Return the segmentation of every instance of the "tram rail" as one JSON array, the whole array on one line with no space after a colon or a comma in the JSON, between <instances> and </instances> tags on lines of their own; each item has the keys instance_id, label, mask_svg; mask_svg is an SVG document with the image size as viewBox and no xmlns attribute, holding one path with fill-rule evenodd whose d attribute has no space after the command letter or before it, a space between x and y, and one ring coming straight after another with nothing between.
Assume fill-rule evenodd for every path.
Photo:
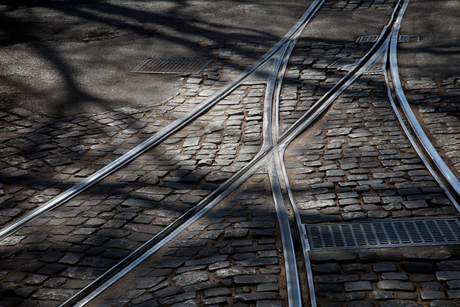
<instances>
[{"instance_id":1,"label":"tram rail","mask_svg":"<svg viewBox=\"0 0 460 307\"><path fill-rule=\"evenodd\" d=\"M385 41L391 32L391 27L401 2L399 2L388 25L383 30L379 40L360 62L356 68L350 72L316 104L320 110L309 116L305 115L292 127L302 124L302 128L290 129L279 138L278 118L271 109L275 110L279 107L276 101L279 92L287 61L278 57L278 62L273 66L278 67L269 79L267 92L265 100L264 132L264 142L261 150L255 159L234 176L244 180L262 165L267 165L274 192L275 202L279 216L279 224L284 224L281 236L285 245L286 262L288 275L288 290L290 306L301 306L301 294L295 289L300 289L298 279L298 272L295 266L291 269L288 267L294 263L295 255L291 232L288 227L289 220L283 198L283 194L280 188L280 180L276 172L283 174L284 187L290 190L285 169L279 169L284 156L278 152L279 148L284 152L290 141L284 139L292 140L312 122L358 77L370 66L379 55ZM209 195L208 199L217 199L198 212L190 218L178 228L171 227L172 234L157 244L132 263L134 264L120 270L120 272L78 303L77 306L83 306L105 290L131 270L134 266L150 256L164 245L178 233L194 222L233 190L239 184L228 186L229 180L222 187L229 187L225 192L220 188ZM295 216L298 234L303 234L298 212ZM62 307L74 304L80 298L76 296L68 300ZM310 294L312 306L316 304L315 297L310 284ZM306 260L307 271L311 272L308 261ZM95 285L101 283L103 279L94 281ZM150 246L154 245L153 241L145 244ZM307 252L308 248L303 246L302 250ZM293 49L293 44L291 48L285 43L286 48ZM295 202L289 205L295 208ZM271 120L265 121L273 117L273 126ZM185 215L193 215L191 211ZM308 259L308 253L303 258ZM310 282L313 276L308 276ZM281 69L281 62L285 63ZM282 143L278 145L278 138ZM305 240L298 240L304 244ZM112 272L106 274L114 276ZM292 192L289 197L292 201ZM90 292L88 287L85 292ZM275 166L274 160L278 161ZM277 86L275 92L275 83Z\"/></svg>"},{"instance_id":2,"label":"tram rail","mask_svg":"<svg viewBox=\"0 0 460 307\"><path fill-rule=\"evenodd\" d=\"M297 233L300 238L294 238L301 243L301 248L304 253L303 260L308 276L310 303L316 307L316 301L309 255L309 248L304 227L297 209L284 163L284 154L289 144L314 122L335 100L343 92L383 53L389 57L392 80L396 90L396 96L402 105L405 100L400 83L396 62L396 46L401 18L410 0L399 0L389 21L382 31L377 42L373 46L351 71L347 74L281 136L279 130L279 97L288 61L297 39L309 21L320 8L325 0L316 0L290 32L267 53L236 79L163 130L129 152L67 191L25 216L5 227L0 232L0 241L13 234L27 223L60 206L72 198L93 186L109 175L131 162L203 114L237 87L261 66L269 61L274 60L272 72L268 80L264 104L263 143L256 157L227 181L202 200L199 204L188 211L159 233L60 306L84 306L161 248L181 232L196 221L227 196L264 165L267 167L279 222L285 258L289 306L302 306L302 297L295 257L293 233ZM455 201L460 191L458 180L431 150L429 144L424 146L456 192L454 197L444 188L460 213L460 208ZM402 106L408 118L414 117L408 111L408 106ZM294 232L289 223L292 217L295 228ZM414 129L419 136L420 129L413 124ZM293 215L288 214L292 209Z\"/></svg>"},{"instance_id":3,"label":"tram rail","mask_svg":"<svg viewBox=\"0 0 460 307\"><path fill-rule=\"evenodd\" d=\"M122 167L126 165L176 132L187 125L210 108L237 87L243 80L264 63L287 41L307 22L308 22L324 1L316 0L304 14L294 27L281 40L237 78L218 91L202 103L153 136L124 155L58 196L49 201L33 211L4 227L0 231L0 240L1 240L17 231L28 222L39 217L53 209L58 207L92 186Z\"/></svg>"}]
</instances>

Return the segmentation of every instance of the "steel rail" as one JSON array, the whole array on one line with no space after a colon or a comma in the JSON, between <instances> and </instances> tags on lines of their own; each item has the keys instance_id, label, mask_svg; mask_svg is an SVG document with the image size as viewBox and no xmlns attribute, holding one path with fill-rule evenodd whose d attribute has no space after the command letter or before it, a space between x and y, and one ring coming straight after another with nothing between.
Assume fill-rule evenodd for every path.
<instances>
[{"instance_id":1,"label":"steel rail","mask_svg":"<svg viewBox=\"0 0 460 307\"><path fill-rule=\"evenodd\" d=\"M240 171L240 176L233 181L218 192L210 194L206 199L209 202L199 210L195 210L191 209L153 238L145 243L134 252L94 281L75 295L59 306L62 307L69 307L71 306L80 307L84 306L128 273L134 268L145 260L165 245L180 233L200 218L248 179L258 169L266 165L267 161L266 156L265 159L259 159L250 164L246 169Z\"/></svg>"},{"instance_id":2,"label":"steel rail","mask_svg":"<svg viewBox=\"0 0 460 307\"><path fill-rule=\"evenodd\" d=\"M272 74L267 83L266 95L264 105L264 117L271 123L264 126L264 144L269 144L274 147L274 151L270 155L271 157L266 165L268 171L273 198L277 215L283 249L284 260L284 264L288 297L288 306L292 307L297 306L302 307L302 296L294 246L293 236L281 186L280 175L282 176L282 163L279 157L277 146L279 134L279 98L284 77L290 56L300 35L305 27L306 23L303 27L299 28L297 32L290 41L285 43L285 47L280 50L275 63L272 69Z\"/></svg>"},{"instance_id":3,"label":"steel rail","mask_svg":"<svg viewBox=\"0 0 460 307\"><path fill-rule=\"evenodd\" d=\"M304 129L290 129L283 134L283 144L271 145L264 145L268 148L264 151L260 151L256 157L236 174L202 201L196 207L191 209L153 238L147 242L141 247L108 271L108 272L94 281L84 289L60 306L70 306L77 302L77 306L83 306L106 289L120 278L129 272L135 266L132 264L139 264L168 242L192 223L207 212L251 175L260 167L268 164L274 151L279 147L284 147ZM347 74L341 81L341 87L336 86L327 93L330 99L334 99L339 95L334 95L333 92L342 89L342 91L352 83L357 78L349 77L362 68L364 62L362 59L358 64L357 68ZM376 48L376 44L365 56L366 60L370 58L375 59L372 54ZM303 127L307 125L301 125L307 116L304 116L295 123ZM319 8L318 3L324 1L315 1L316 5L314 11L311 6L309 10L316 12ZM282 47L282 43L278 48L271 53L271 56ZM382 38L386 32L387 25L381 35ZM395 14L394 11L391 19L393 19ZM346 84L347 85L344 89L341 88ZM99 286L100 283L105 283Z\"/></svg>"},{"instance_id":4,"label":"steel rail","mask_svg":"<svg viewBox=\"0 0 460 307\"><path fill-rule=\"evenodd\" d=\"M276 121L273 120L273 101L275 91L275 87L279 84L278 79L280 70L282 70L281 66L284 61L285 57L289 57L290 53L288 49L291 44L285 43L281 49L274 55L274 62L271 68L270 74L267 80L267 84L265 92L264 102L263 139L263 143L261 147L260 152L265 151L274 145L276 140L273 136L273 124L276 125Z\"/></svg>"},{"instance_id":5,"label":"steel rail","mask_svg":"<svg viewBox=\"0 0 460 307\"><path fill-rule=\"evenodd\" d=\"M258 169L268 164L276 147L270 146L265 152L261 152L243 168L217 189L210 194L196 206L185 213L175 221L164 229L154 237L145 243L135 251L75 295L59 306L64 307L76 306L80 307L85 305L142 262L188 227L194 222L205 214L233 191L252 175Z\"/></svg>"},{"instance_id":6,"label":"steel rail","mask_svg":"<svg viewBox=\"0 0 460 307\"><path fill-rule=\"evenodd\" d=\"M313 275L311 267L311 263L309 257L310 246L306 232L305 227L303 227L299 212L295 203L286 168L285 168L284 164L280 164L281 169L291 207L293 211L295 225L299 234L303 253L304 263L307 274L311 306L316 306L316 296L314 290ZM332 94L324 103L324 107L322 107L311 116L314 118L306 118L303 127L302 131L308 127L334 100L342 93L360 76L365 72L380 55L385 46L383 44L379 49L355 74L355 75L339 88L336 93ZM284 154L287 147L294 138L289 137L279 145L279 160L284 161ZM298 131L299 129L293 130Z\"/></svg>"},{"instance_id":7,"label":"steel rail","mask_svg":"<svg viewBox=\"0 0 460 307\"><path fill-rule=\"evenodd\" d=\"M270 134L268 140L264 139L263 148L254 159L196 206L188 211L150 240L145 243L135 251L75 295L62 304L61 307L68 306L83 306L93 299L143 261L204 214L230 193L253 173L258 168L266 163L264 153L271 152L273 148L273 144ZM235 88L247 77L260 66L279 52L281 52L276 62L278 69L274 69L277 75L283 58L286 56L286 50L292 41L290 38L295 35L296 40L303 29L325 0L316 0L309 8L292 30L264 56L264 60L258 59L259 65L254 64L245 72L249 72L242 78L239 77L231 83L232 87L225 93L228 93ZM271 128L271 116L266 116L264 120L264 127ZM193 110L202 111L198 107L186 114L195 114ZM271 80L272 88L276 83L276 78ZM266 96L269 100L270 110L271 106L271 96ZM216 102L211 96L210 101ZM201 106L207 102L203 102Z\"/></svg>"},{"instance_id":8,"label":"steel rail","mask_svg":"<svg viewBox=\"0 0 460 307\"><path fill-rule=\"evenodd\" d=\"M268 159L261 150L255 158L236 174L207 197L195 207L191 209L153 238L145 243L134 252L74 296L62 304L61 307L68 306L84 306L146 259L207 212L245 181L259 168L267 164ZM275 61L275 66L272 70L275 77L278 72L277 66L281 65L283 57L286 57L286 48L281 48L281 53ZM268 132L268 139L264 137L265 151L271 151L274 147ZM271 101L270 95L266 95L265 101L268 108L264 107L264 113L270 113ZM291 289L291 293L301 291L295 282ZM264 126L271 127L271 121L265 122L265 118L270 119L270 116L264 116ZM269 82L270 88L274 88L276 79ZM273 93L273 90L267 89L267 93ZM296 270L294 275L298 275Z\"/></svg>"},{"instance_id":9,"label":"steel rail","mask_svg":"<svg viewBox=\"0 0 460 307\"><path fill-rule=\"evenodd\" d=\"M288 294L288 306L291 307L297 306L302 307L302 298L299 277L296 260L294 244L288 215L285 204L280 180L278 174L281 162L276 149L272 154L267 165L269 177L275 205L275 209L277 214L279 225L283 251L286 279Z\"/></svg>"},{"instance_id":10,"label":"steel rail","mask_svg":"<svg viewBox=\"0 0 460 307\"><path fill-rule=\"evenodd\" d=\"M277 215L283 249L285 274L288 297L288 306L292 307L297 306L302 307L302 296L294 246L293 236L281 186L280 175L282 175L281 169L283 164L279 158L278 150L276 145L279 135L279 98L283 80L287 67L289 58L300 35L303 30L303 27L294 38L290 42L286 42L286 46L284 50L284 54L281 58L277 69L275 81L270 88L266 87L269 92L270 111L263 115L271 120L270 131L264 131L264 135L271 140L274 150L270 155L271 157L266 165L268 169L269 178Z\"/></svg>"},{"instance_id":11,"label":"steel rail","mask_svg":"<svg viewBox=\"0 0 460 307\"><path fill-rule=\"evenodd\" d=\"M392 15L388 24L382 31L377 42L362 59L358 62L358 66L341 79L342 80L327 93L289 129L280 137L280 142L278 152L280 162L284 160L284 154L289 144L321 114L326 110L329 105L365 71L367 70L382 53L386 49L385 44L391 33L391 26L401 5L401 0L396 5ZM293 195L285 165L281 162L280 167L290 203L294 216L294 222L300 237L303 257L307 278L311 306L317 307L316 297L314 288L313 275L311 264L309 257L309 253L311 249L308 239L305 227L303 227L301 219Z\"/></svg>"},{"instance_id":12,"label":"steel rail","mask_svg":"<svg viewBox=\"0 0 460 307\"><path fill-rule=\"evenodd\" d=\"M27 214L0 230L0 241L6 237L14 233L21 228L28 222L39 217L48 212L60 206L71 199L94 185L141 155L167 138L180 129L184 127L208 110L238 86L242 81L263 64L291 38L304 23L307 23L316 12L325 0L315 0L290 31L276 44L265 54L234 80L211 96L206 100L169 125L159 132L103 168L64 192L33 211Z\"/></svg>"},{"instance_id":13,"label":"steel rail","mask_svg":"<svg viewBox=\"0 0 460 307\"><path fill-rule=\"evenodd\" d=\"M283 146L287 146L293 139L295 137L316 119L338 96L341 92L358 78L357 72L370 60L375 61L376 57L375 55L381 47L385 40L391 33L391 28L395 20L395 18L400 9L402 0L398 0L398 1L387 25L383 29L377 41L364 57L360 59L355 68L350 71L331 89L322 97L301 117L282 134L279 139L279 143Z\"/></svg>"},{"instance_id":14,"label":"steel rail","mask_svg":"<svg viewBox=\"0 0 460 307\"><path fill-rule=\"evenodd\" d=\"M312 307L316 307L317 306L313 280L313 274L310 260L308 252L311 250L308 240L307 234L305 229L302 225L302 223L298 209L295 202L290 184L289 178L284 163L280 164L280 170L282 173L282 178L285 183L287 195L290 203L290 208L292 209L294 218L294 225L297 229L301 246L303 253L303 257L305 268L307 275L307 280L309 291L310 302ZM284 156L287 146L284 146L278 150L278 156L280 161L284 161Z\"/></svg>"},{"instance_id":15,"label":"steel rail","mask_svg":"<svg viewBox=\"0 0 460 307\"><path fill-rule=\"evenodd\" d=\"M389 100L401 126L411 144L431 174L443 190L454 205L457 211L460 213L460 207L457 201L460 197L460 182L449 168L431 143L414 114L406 98L402 88L397 60L397 46L400 27L403 15L407 8L409 0L407 0L402 9L402 12L398 18L392 31L391 38L389 42L384 61L384 67L388 67L385 78ZM405 115L412 129L429 158L434 164L453 190L456 192L456 197L453 196L425 157L422 151L413 138L400 113L392 96L390 86L389 73L391 76L391 80L394 88L394 92L399 104Z\"/></svg>"},{"instance_id":16,"label":"steel rail","mask_svg":"<svg viewBox=\"0 0 460 307\"><path fill-rule=\"evenodd\" d=\"M284 57L281 70L279 72L279 77L274 96L275 101L274 102L273 122L275 123L274 129L272 129L272 136L273 140L277 143L280 136L279 133L280 116L279 115L279 99L281 92L282 85L287 68L289 58ZM292 40L287 48L290 48L286 51L291 54L296 44L301 32L299 32L297 37Z\"/></svg>"}]
</instances>

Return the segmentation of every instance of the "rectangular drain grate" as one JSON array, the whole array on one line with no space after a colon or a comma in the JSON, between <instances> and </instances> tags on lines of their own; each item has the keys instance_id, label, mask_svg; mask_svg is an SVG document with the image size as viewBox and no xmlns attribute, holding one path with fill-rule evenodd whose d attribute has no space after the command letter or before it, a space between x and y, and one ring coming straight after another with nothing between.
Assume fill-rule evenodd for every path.
<instances>
[{"instance_id":1,"label":"rectangular drain grate","mask_svg":"<svg viewBox=\"0 0 460 307\"><path fill-rule=\"evenodd\" d=\"M359 37L356 41L356 43L373 43L377 41L379 37L379 35L369 35L367 36L363 36Z\"/></svg>"},{"instance_id":2,"label":"rectangular drain grate","mask_svg":"<svg viewBox=\"0 0 460 307\"><path fill-rule=\"evenodd\" d=\"M146 59L132 70L131 72L144 73L150 73L173 74L197 74L201 72L212 60L186 59L177 60L157 59Z\"/></svg>"},{"instance_id":3,"label":"rectangular drain grate","mask_svg":"<svg viewBox=\"0 0 460 307\"><path fill-rule=\"evenodd\" d=\"M309 224L305 225L311 249L315 250L319 249L324 250L350 249L363 248L374 248L408 246L442 245L451 244L460 244L460 221L456 218L448 218L444 219L424 219L402 220L362 222L331 224Z\"/></svg>"},{"instance_id":4,"label":"rectangular drain grate","mask_svg":"<svg viewBox=\"0 0 460 307\"><path fill-rule=\"evenodd\" d=\"M399 35L398 42L401 43L415 43L420 41L420 40L419 36L415 35ZM379 37L378 35L370 35L366 36L363 36L359 37L356 41L356 43L372 43L377 42L377 41Z\"/></svg>"}]
</instances>

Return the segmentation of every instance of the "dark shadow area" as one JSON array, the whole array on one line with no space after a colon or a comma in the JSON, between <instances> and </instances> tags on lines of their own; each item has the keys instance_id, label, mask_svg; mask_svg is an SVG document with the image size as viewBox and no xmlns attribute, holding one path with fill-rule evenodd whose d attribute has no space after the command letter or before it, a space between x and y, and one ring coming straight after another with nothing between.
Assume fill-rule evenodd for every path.
<instances>
[{"instance_id":1,"label":"dark shadow area","mask_svg":"<svg viewBox=\"0 0 460 307\"><path fill-rule=\"evenodd\" d=\"M167 140L167 147L155 147L142 157L52 213L19 233L8 245L0 249L0 279L9 280L0 286L1 305L14 306L32 301L63 301L73 290L82 288L177 218L182 213L197 203L228 178L220 173L208 180L215 170L205 164L197 171L187 167L185 156L196 154L181 152L181 137L173 136ZM431 215L433 209L437 215L451 215L452 211L442 192L424 172L410 173L424 168L409 146L399 147L405 137L395 129L397 124L385 101L386 85L378 78L362 77L342 97L346 106L332 110L330 114L316 121L323 131L306 142L299 142L296 154L306 159L285 163L300 183L293 190L304 197L299 203L317 200L318 211L306 208L301 212L304 223L331 222L362 219L405 218L408 212L401 203L413 206L414 216ZM151 109L131 109L63 117L73 98L79 108L89 99L96 99L101 106L109 101L87 91L79 82L79 74L50 43L38 34L30 34L23 28L18 32L34 42L23 42L56 69L66 86L66 100L59 103L57 117L33 117L25 111L7 109L1 114L1 126L5 133L0 140L1 190L19 197L14 199L1 199L0 209L13 209L20 203L30 207L19 207L8 217L15 218L34 207L29 198L40 196L35 203L43 203L76 183L66 181L70 176L87 177L108 163L161 129L138 134L143 128L176 115L167 112L147 122L146 126L137 126ZM360 47L349 41L306 38L296 56L309 57L311 61L292 63L291 68L320 72L325 77L316 81L305 78L301 81L292 75L286 78L286 84L297 86L299 97L304 98L312 92L311 100L316 99L333 86L333 80L343 76L344 72L328 69L323 57L328 51L331 58L344 50L351 53ZM211 30L209 44L200 45L198 49L205 54L214 52L216 71L203 73L203 85L217 78L221 68L241 69L261 55L259 47L247 46L252 42L262 43L276 39L275 35L258 31L243 35L245 45L228 44L235 36L220 36L219 30ZM263 196L271 197L262 179L255 180L230 203L235 212L233 222L243 222L250 216L269 227L250 231L253 237L265 240L274 236L274 228ZM111 26L121 16L147 21L157 15L132 9L116 14L108 7L90 15L83 6L76 10L60 9L64 14ZM119 29L138 34L141 39L166 36L165 40L192 49L197 47L194 39L166 35L152 27L127 23ZM184 246L170 251L167 257L209 257L217 253L221 245L207 248ZM190 36L201 31L192 19L182 17L173 28ZM78 40L89 38L88 44L95 43L100 39L119 40L105 29L88 36L79 33ZM229 214L225 208L211 214L212 223L219 224ZM247 55L248 63L225 57L216 58L227 52ZM382 140L369 145L365 129L372 129ZM251 241L248 247L227 254L252 252L261 249ZM360 116L359 108L375 108L377 112L366 117ZM14 47L15 30L10 30L5 48ZM7 78L7 84L28 90L25 83ZM348 119L347 130L328 136L328 130L341 129L345 122L344 117ZM48 296L42 289L59 289L61 296ZM133 131L126 137L127 143L114 141L125 131ZM48 280L29 282L31 276L45 276ZM97 66L103 55L95 54L91 64ZM243 239L242 235L228 233L226 239ZM195 126L186 133L194 136L199 129ZM219 23L207 22L206 26L217 27ZM138 79L147 82L153 78L145 76ZM190 2L176 1L185 8ZM346 136L354 142L341 142ZM99 13L114 16L100 18ZM405 182L416 182L412 188ZM332 135L337 142L328 142ZM166 24L166 14L160 18ZM215 130L224 136L224 130ZM327 163L314 165L320 160ZM263 70L258 77L265 77Z\"/></svg>"},{"instance_id":2,"label":"dark shadow area","mask_svg":"<svg viewBox=\"0 0 460 307\"><path fill-rule=\"evenodd\" d=\"M417 43L400 44L398 47L398 58L400 69L400 74L405 78L420 78L429 77L437 80L460 74L460 36L458 31L460 16L460 6L458 2L454 1L436 2L424 0L420 1L411 1L408 7L403 20L400 34L407 35L418 35L421 41Z\"/></svg>"},{"instance_id":3,"label":"dark shadow area","mask_svg":"<svg viewBox=\"0 0 460 307\"><path fill-rule=\"evenodd\" d=\"M47 113L61 115L89 110L106 110L114 107L161 104L162 99L175 94L173 89L181 83L177 76L137 75L128 72L148 56L158 57L205 58L213 57L207 46L210 42L224 42L230 40L246 43L276 41L287 32L301 14L302 10L294 13L284 4L282 9L284 16L289 15L290 22L284 20L268 27L261 25L264 15L270 15L277 7L277 3L264 5L262 15L258 11L263 7L253 1L239 1L219 4L208 4L180 1L158 2L136 2L125 4L88 1L57 2L53 1L4 1L5 7L0 10L0 45L4 52L0 80L0 93L5 107L21 105L35 109L47 108ZM254 15L255 21L248 17L244 23L242 17ZM290 8L299 7L297 3L292 3ZM251 13L243 12L248 5Z\"/></svg>"}]
</instances>

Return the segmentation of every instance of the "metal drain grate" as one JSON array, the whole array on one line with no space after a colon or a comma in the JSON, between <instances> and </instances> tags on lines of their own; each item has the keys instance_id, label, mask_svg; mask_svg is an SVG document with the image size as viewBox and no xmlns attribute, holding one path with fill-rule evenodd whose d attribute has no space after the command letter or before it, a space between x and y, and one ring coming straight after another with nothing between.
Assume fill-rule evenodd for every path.
<instances>
[{"instance_id":1,"label":"metal drain grate","mask_svg":"<svg viewBox=\"0 0 460 307\"><path fill-rule=\"evenodd\" d=\"M201 72L212 60L186 59L177 60L157 59L146 59L132 70L131 72L144 73L150 73L173 74L197 74Z\"/></svg>"},{"instance_id":2,"label":"metal drain grate","mask_svg":"<svg viewBox=\"0 0 460 307\"><path fill-rule=\"evenodd\" d=\"M442 245L451 244L460 244L460 221L456 218L449 218L445 219L426 219L364 222L314 225L313 224L305 225L310 245L312 250L319 249L324 250L335 249L374 248L406 246Z\"/></svg>"}]
</instances>

